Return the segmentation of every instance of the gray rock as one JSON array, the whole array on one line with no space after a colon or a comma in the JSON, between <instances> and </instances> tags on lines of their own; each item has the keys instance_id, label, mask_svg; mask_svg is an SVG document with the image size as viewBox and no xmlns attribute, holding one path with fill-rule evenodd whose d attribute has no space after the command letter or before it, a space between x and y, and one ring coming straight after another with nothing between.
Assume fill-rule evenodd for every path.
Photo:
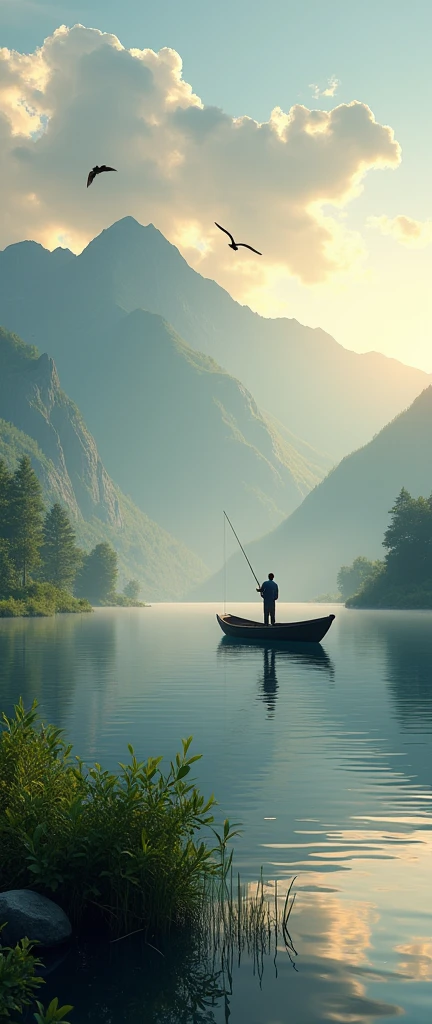
<instances>
[{"instance_id":1,"label":"gray rock","mask_svg":"<svg viewBox=\"0 0 432 1024\"><path fill-rule=\"evenodd\" d=\"M6 926L1 933L1 940L3 944L13 946L25 936L45 947L54 947L60 945L68 940L72 933L70 921L64 911L48 898L30 890L11 890L0 894L0 923L7 922Z\"/></svg>"}]
</instances>

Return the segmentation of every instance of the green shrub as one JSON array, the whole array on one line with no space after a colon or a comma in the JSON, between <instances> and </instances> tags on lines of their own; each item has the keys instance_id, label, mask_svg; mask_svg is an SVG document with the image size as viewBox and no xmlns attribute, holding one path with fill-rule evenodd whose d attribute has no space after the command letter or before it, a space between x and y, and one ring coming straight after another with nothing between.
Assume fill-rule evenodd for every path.
<instances>
[{"instance_id":1,"label":"green shrub","mask_svg":"<svg viewBox=\"0 0 432 1024\"><path fill-rule=\"evenodd\" d=\"M27 937L14 947L0 947L0 1018L10 1019L12 1012L21 1014L34 1000L36 990L44 982L36 973L36 968L41 966L41 961L32 955L32 944ZM4 923L0 928L0 932L4 927Z\"/></svg>"},{"instance_id":2,"label":"green shrub","mask_svg":"<svg viewBox=\"0 0 432 1024\"><path fill-rule=\"evenodd\" d=\"M88 769L78 757L74 759L59 730L39 723L36 702L28 712L20 700L13 719L3 715L3 728L0 737L0 873L2 889L30 887L57 900L77 927L102 927L116 937L140 928L147 932L161 932L192 921L199 911L207 878L223 876L231 862L224 853L233 834L227 821L220 836L212 829L214 797L206 801L193 783L185 781L199 755L189 757L190 738L182 742L182 752L164 775L160 768L161 758L150 758L145 762L138 762L131 746L129 763L120 765L119 775L109 773L96 764ZM213 838L213 847L200 836L204 827Z\"/></svg>"},{"instance_id":3,"label":"green shrub","mask_svg":"<svg viewBox=\"0 0 432 1024\"><path fill-rule=\"evenodd\" d=\"M4 600L0 601L0 617L28 616L33 617L40 617L69 612L91 612L91 605L84 599L78 599L72 596L68 591L60 589L49 583L42 583L32 582L25 587L15 590L13 595Z\"/></svg>"},{"instance_id":4,"label":"green shrub","mask_svg":"<svg viewBox=\"0 0 432 1024\"><path fill-rule=\"evenodd\" d=\"M28 938L24 938L14 947L0 947L0 1018L9 1021L12 1014L26 1015L27 1009L35 1002L37 1009L33 1016L37 1024L56 1024L61 1021L65 1024L71 1024L64 1019L66 1015L73 1007L69 1005L59 1007L57 998L53 999L45 1011L41 1003L34 999L36 991L45 981L37 974L37 969L43 966L42 961L32 954L33 944ZM0 928L0 934L4 927L4 923Z\"/></svg>"}]
</instances>

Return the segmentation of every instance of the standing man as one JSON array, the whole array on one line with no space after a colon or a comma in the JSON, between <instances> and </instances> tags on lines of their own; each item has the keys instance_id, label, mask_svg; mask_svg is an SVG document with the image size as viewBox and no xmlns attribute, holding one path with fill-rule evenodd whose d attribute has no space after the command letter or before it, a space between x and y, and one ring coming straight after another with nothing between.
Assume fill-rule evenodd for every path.
<instances>
[{"instance_id":1,"label":"standing man","mask_svg":"<svg viewBox=\"0 0 432 1024\"><path fill-rule=\"evenodd\" d=\"M260 593L263 598L264 604L264 624L268 625L270 620L273 626L275 623L275 603L278 598L278 585L274 582L274 573L269 573L268 578L257 591Z\"/></svg>"}]
</instances>

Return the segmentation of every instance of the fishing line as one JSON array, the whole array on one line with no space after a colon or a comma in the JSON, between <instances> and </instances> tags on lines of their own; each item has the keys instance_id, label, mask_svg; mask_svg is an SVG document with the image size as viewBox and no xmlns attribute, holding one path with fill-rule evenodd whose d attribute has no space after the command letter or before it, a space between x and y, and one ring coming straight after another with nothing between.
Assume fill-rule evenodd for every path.
<instances>
[{"instance_id":1,"label":"fishing line","mask_svg":"<svg viewBox=\"0 0 432 1024\"><path fill-rule=\"evenodd\" d=\"M227 580L227 576L226 553L226 518L224 512L224 518L223 523L224 521L223 543L224 563L224 615L226 615L226 602Z\"/></svg>"},{"instance_id":2,"label":"fishing line","mask_svg":"<svg viewBox=\"0 0 432 1024\"><path fill-rule=\"evenodd\" d=\"M224 512L224 517L228 522L237 541L248 564L254 578L257 583L259 588L261 588L261 585L253 569L248 557L230 520L225 511Z\"/></svg>"}]
</instances>

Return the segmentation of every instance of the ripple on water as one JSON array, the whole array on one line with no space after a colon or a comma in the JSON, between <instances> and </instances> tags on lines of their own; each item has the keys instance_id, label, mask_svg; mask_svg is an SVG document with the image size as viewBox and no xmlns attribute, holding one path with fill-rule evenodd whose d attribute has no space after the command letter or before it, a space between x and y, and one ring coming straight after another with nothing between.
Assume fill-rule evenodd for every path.
<instances>
[{"instance_id":1,"label":"ripple on water","mask_svg":"<svg viewBox=\"0 0 432 1024\"><path fill-rule=\"evenodd\" d=\"M128 941L98 952L84 947L74 950L48 982L63 1000L75 1002L76 1021L145 1023L226 1020L229 1009L231 1024L321 1024L325 1021L369 1022L405 1014L410 1024L427 1024L432 976L431 916L432 794L432 616L428 613L349 612L337 606L336 620L321 647L305 650L236 644L222 639L215 620L216 606L163 606L140 610L103 610L92 616L65 616L50 620L0 620L0 695L7 711L21 694L27 703L37 696L45 717L66 729L80 754L112 768L124 757L127 742L132 742L139 757L163 753L169 759L178 748L181 735L194 734L194 748L205 755L196 767L200 784L207 793L215 790L222 816L244 824L235 846L236 866L252 887L260 872L282 892L295 873L297 896L289 925L298 954L295 972L282 947L265 961L261 982L247 954L232 969L232 994L214 1000L207 1018L191 1015L190 1004L209 989L209 978L189 953L173 947L162 962L156 953ZM281 606L280 618L299 618L322 614L322 608ZM254 607L232 606L232 610L253 618Z\"/></svg>"}]
</instances>

